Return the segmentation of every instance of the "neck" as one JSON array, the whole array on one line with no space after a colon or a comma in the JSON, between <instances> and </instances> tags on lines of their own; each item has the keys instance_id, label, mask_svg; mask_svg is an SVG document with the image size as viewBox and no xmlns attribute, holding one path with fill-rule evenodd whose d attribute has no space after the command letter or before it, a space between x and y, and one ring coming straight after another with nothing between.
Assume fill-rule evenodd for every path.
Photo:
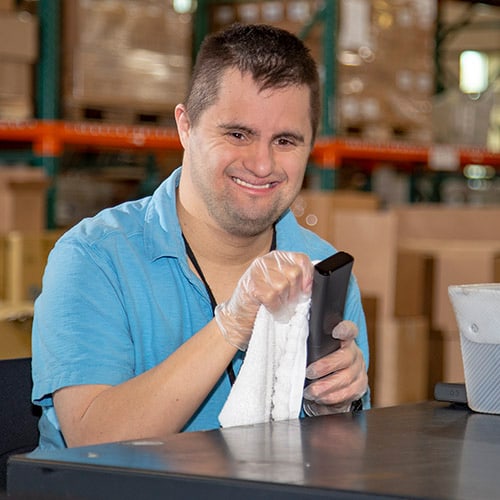
<instances>
[{"instance_id":1,"label":"neck","mask_svg":"<svg viewBox=\"0 0 500 500\"><path fill-rule=\"evenodd\" d=\"M206 221L189 211L178 197L177 202L177 212L183 234L198 258L204 258L216 263L227 265L232 263L236 266L251 262L257 257L268 252L272 242L274 228L270 227L265 231L257 235L249 237L244 237L233 235Z\"/></svg>"},{"instance_id":2,"label":"neck","mask_svg":"<svg viewBox=\"0 0 500 500\"><path fill-rule=\"evenodd\" d=\"M273 228L271 227L263 233L250 237L240 237L228 233L198 217L185 208L178 197L177 202L177 212L182 231L191 248L202 271L213 292L217 302L227 299L232 293L239 279L254 259L269 252L273 237ZM190 262L191 269L196 273L194 268Z\"/></svg>"}]
</instances>

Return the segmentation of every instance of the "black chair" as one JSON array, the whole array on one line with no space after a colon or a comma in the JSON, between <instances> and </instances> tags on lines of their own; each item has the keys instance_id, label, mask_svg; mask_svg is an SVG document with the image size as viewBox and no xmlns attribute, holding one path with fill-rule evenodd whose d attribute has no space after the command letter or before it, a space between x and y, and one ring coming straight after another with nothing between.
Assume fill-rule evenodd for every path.
<instances>
[{"instance_id":1,"label":"black chair","mask_svg":"<svg viewBox=\"0 0 500 500\"><path fill-rule=\"evenodd\" d=\"M31 358L12 359L0 360L0 493L6 489L6 480L7 460L10 455L32 451L37 446L39 437L38 422L41 412L41 408L33 405L31 401L32 380L31 373Z\"/></svg>"}]
</instances>

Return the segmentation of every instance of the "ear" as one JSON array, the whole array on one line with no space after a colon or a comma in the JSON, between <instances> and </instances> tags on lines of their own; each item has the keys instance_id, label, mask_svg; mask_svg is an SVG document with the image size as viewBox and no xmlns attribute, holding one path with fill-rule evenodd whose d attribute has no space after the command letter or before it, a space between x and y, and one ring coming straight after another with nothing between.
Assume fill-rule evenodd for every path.
<instances>
[{"instance_id":1,"label":"ear","mask_svg":"<svg viewBox=\"0 0 500 500\"><path fill-rule=\"evenodd\" d=\"M191 125L187 111L183 104L178 104L175 108L175 117L177 128L178 134L182 145L185 150L188 142Z\"/></svg>"}]
</instances>

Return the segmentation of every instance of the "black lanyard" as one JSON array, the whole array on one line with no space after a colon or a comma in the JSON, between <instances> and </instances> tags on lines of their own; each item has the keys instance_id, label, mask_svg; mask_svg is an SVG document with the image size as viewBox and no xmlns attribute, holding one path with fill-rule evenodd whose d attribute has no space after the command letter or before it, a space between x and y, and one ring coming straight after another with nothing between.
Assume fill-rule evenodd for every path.
<instances>
[{"instance_id":1,"label":"black lanyard","mask_svg":"<svg viewBox=\"0 0 500 500\"><path fill-rule=\"evenodd\" d=\"M187 240L183 233L182 235L185 246L186 252L191 262L196 270L206 289L212 308L213 314L217 305L217 302L210 287L198 262ZM226 369L231 384L232 386L236 378L233 369L231 362ZM273 234L272 241L270 249L272 251L276 249L276 231L273 225Z\"/></svg>"}]
</instances>

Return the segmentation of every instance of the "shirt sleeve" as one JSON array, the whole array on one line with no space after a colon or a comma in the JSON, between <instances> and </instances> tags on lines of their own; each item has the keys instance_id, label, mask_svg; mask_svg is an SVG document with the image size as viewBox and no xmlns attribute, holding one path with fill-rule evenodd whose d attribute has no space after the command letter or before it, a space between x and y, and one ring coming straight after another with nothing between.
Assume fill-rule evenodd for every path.
<instances>
[{"instance_id":1,"label":"shirt sleeve","mask_svg":"<svg viewBox=\"0 0 500 500\"><path fill-rule=\"evenodd\" d=\"M354 275L351 275L351 279L348 292L344 314L344 318L353 321L358 327L358 334L356 341L364 357L366 368L368 369L370 359L369 358L369 347L366 320L362 304L360 290ZM363 404L363 409L368 409L371 407L370 398L370 391L368 387L367 391L363 396L362 400Z\"/></svg>"},{"instance_id":2,"label":"shirt sleeve","mask_svg":"<svg viewBox=\"0 0 500 500\"><path fill-rule=\"evenodd\" d=\"M134 370L134 350L121 297L120 282L111 262L89 245L73 239L59 242L52 251L44 274L42 292L35 304L32 343L33 369L33 400L44 405L52 405L51 394L64 386L86 384L105 384L114 385L132 377Z\"/></svg>"}]
</instances>

